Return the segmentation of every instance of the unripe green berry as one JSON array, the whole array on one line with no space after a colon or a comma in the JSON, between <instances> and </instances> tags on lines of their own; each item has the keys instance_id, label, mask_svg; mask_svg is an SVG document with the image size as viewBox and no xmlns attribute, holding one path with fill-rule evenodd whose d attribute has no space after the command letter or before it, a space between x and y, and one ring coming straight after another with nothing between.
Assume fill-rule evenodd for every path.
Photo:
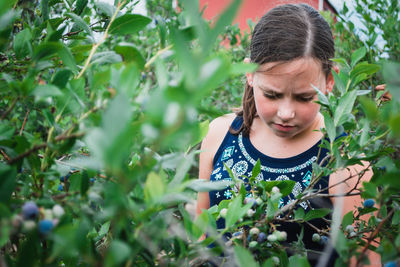
<instances>
[{"instance_id":1,"label":"unripe green berry","mask_svg":"<svg viewBox=\"0 0 400 267\"><path fill-rule=\"evenodd\" d=\"M312 237L312 241L315 242L320 242L321 238L321 237L318 233L314 233Z\"/></svg>"},{"instance_id":2,"label":"unripe green berry","mask_svg":"<svg viewBox=\"0 0 400 267\"><path fill-rule=\"evenodd\" d=\"M222 209L221 210L219 214L221 216L219 217L226 218L227 212L228 210L226 208L224 208Z\"/></svg>"},{"instance_id":3,"label":"unripe green berry","mask_svg":"<svg viewBox=\"0 0 400 267\"><path fill-rule=\"evenodd\" d=\"M256 212L252 209L249 209L247 212L247 216L249 217L253 217L253 216L255 213Z\"/></svg>"},{"instance_id":4,"label":"unripe green berry","mask_svg":"<svg viewBox=\"0 0 400 267\"><path fill-rule=\"evenodd\" d=\"M254 227L252 228L251 228L249 233L251 234L249 235L257 235L261 232L260 231L258 228Z\"/></svg>"},{"instance_id":5,"label":"unripe green berry","mask_svg":"<svg viewBox=\"0 0 400 267\"><path fill-rule=\"evenodd\" d=\"M280 260L277 256L273 256L272 258L272 262L273 261L275 265L279 265L280 261Z\"/></svg>"},{"instance_id":6,"label":"unripe green berry","mask_svg":"<svg viewBox=\"0 0 400 267\"><path fill-rule=\"evenodd\" d=\"M272 193L277 194L275 193L280 193L280 189L278 187L274 186L271 191Z\"/></svg>"},{"instance_id":7,"label":"unripe green berry","mask_svg":"<svg viewBox=\"0 0 400 267\"><path fill-rule=\"evenodd\" d=\"M349 233L354 232L354 226L352 225L347 225L345 229L345 231Z\"/></svg>"},{"instance_id":8,"label":"unripe green berry","mask_svg":"<svg viewBox=\"0 0 400 267\"><path fill-rule=\"evenodd\" d=\"M349 235L350 238L352 238L356 236L357 235L356 232L350 232Z\"/></svg>"},{"instance_id":9,"label":"unripe green berry","mask_svg":"<svg viewBox=\"0 0 400 267\"><path fill-rule=\"evenodd\" d=\"M258 242L256 241L251 241L249 244L249 248L253 248L257 246Z\"/></svg>"},{"instance_id":10,"label":"unripe green berry","mask_svg":"<svg viewBox=\"0 0 400 267\"><path fill-rule=\"evenodd\" d=\"M256 200L256 204L259 205L261 205L263 201L262 200L262 199L258 197Z\"/></svg>"},{"instance_id":11,"label":"unripe green berry","mask_svg":"<svg viewBox=\"0 0 400 267\"><path fill-rule=\"evenodd\" d=\"M276 235L272 234L270 234L269 236L268 234L267 240L271 242L273 242L277 241L277 239Z\"/></svg>"},{"instance_id":12,"label":"unripe green berry","mask_svg":"<svg viewBox=\"0 0 400 267\"><path fill-rule=\"evenodd\" d=\"M287 233L284 231L277 231L275 232L274 233L274 234L277 238L278 241L285 241L287 238Z\"/></svg>"}]
</instances>

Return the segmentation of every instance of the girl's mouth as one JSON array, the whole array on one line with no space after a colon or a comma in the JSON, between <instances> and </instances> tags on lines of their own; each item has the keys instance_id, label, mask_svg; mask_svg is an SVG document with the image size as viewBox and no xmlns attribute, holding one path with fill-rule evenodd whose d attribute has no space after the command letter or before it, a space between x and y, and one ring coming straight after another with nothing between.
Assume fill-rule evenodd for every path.
<instances>
[{"instance_id":1,"label":"girl's mouth","mask_svg":"<svg viewBox=\"0 0 400 267\"><path fill-rule=\"evenodd\" d=\"M273 124L275 128L279 131L286 132L288 132L294 129L296 127L291 125L286 125L274 123L275 124Z\"/></svg>"}]
</instances>

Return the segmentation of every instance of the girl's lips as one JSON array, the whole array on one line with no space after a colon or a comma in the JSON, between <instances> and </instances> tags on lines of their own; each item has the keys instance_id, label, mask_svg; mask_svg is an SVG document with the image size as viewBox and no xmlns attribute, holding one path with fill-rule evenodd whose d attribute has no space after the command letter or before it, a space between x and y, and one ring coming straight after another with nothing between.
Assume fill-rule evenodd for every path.
<instances>
[{"instance_id":1,"label":"girl's lips","mask_svg":"<svg viewBox=\"0 0 400 267\"><path fill-rule=\"evenodd\" d=\"M290 131L295 128L295 126L287 125L278 124L274 123L275 128L280 131L286 132Z\"/></svg>"}]
</instances>

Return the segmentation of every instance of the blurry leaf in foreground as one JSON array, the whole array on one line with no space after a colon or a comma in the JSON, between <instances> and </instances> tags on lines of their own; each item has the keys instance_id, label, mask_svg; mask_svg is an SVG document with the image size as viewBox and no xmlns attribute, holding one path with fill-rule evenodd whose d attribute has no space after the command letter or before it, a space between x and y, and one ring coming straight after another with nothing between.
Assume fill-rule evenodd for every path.
<instances>
[{"instance_id":1,"label":"blurry leaf in foreground","mask_svg":"<svg viewBox=\"0 0 400 267\"><path fill-rule=\"evenodd\" d=\"M387 85L387 88L392 95L394 101L400 102L400 65L399 63L391 62L385 62L383 66L383 74L385 81Z\"/></svg>"},{"instance_id":2,"label":"blurry leaf in foreground","mask_svg":"<svg viewBox=\"0 0 400 267\"><path fill-rule=\"evenodd\" d=\"M135 14L125 14L115 19L113 23L111 24L109 32L111 34L123 35L128 34L132 34L136 33L141 30L148 24L151 22L151 19L147 17L141 15Z\"/></svg>"}]
</instances>

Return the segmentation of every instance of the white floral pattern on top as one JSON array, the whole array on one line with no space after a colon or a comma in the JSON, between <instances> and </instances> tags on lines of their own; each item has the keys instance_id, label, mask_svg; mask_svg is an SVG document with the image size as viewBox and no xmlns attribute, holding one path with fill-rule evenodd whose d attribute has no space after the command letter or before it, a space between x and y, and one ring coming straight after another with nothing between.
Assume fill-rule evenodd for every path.
<instances>
[{"instance_id":1,"label":"white floral pattern on top","mask_svg":"<svg viewBox=\"0 0 400 267\"><path fill-rule=\"evenodd\" d=\"M233 172L238 176L240 176L246 173L248 167L248 163L247 162L242 160L242 161L237 162L234 166L233 165L232 172Z\"/></svg>"},{"instance_id":2,"label":"white floral pattern on top","mask_svg":"<svg viewBox=\"0 0 400 267\"><path fill-rule=\"evenodd\" d=\"M317 160L317 159L316 155L310 158L310 159L303 163L293 167L289 168L273 168L262 165L261 166L261 170L273 173L292 173L303 169L307 167ZM240 133L238 137L238 144L241 151L246 160L254 166L256 166L255 165L257 161L249 155L249 154L244 146L242 133Z\"/></svg>"}]
</instances>

